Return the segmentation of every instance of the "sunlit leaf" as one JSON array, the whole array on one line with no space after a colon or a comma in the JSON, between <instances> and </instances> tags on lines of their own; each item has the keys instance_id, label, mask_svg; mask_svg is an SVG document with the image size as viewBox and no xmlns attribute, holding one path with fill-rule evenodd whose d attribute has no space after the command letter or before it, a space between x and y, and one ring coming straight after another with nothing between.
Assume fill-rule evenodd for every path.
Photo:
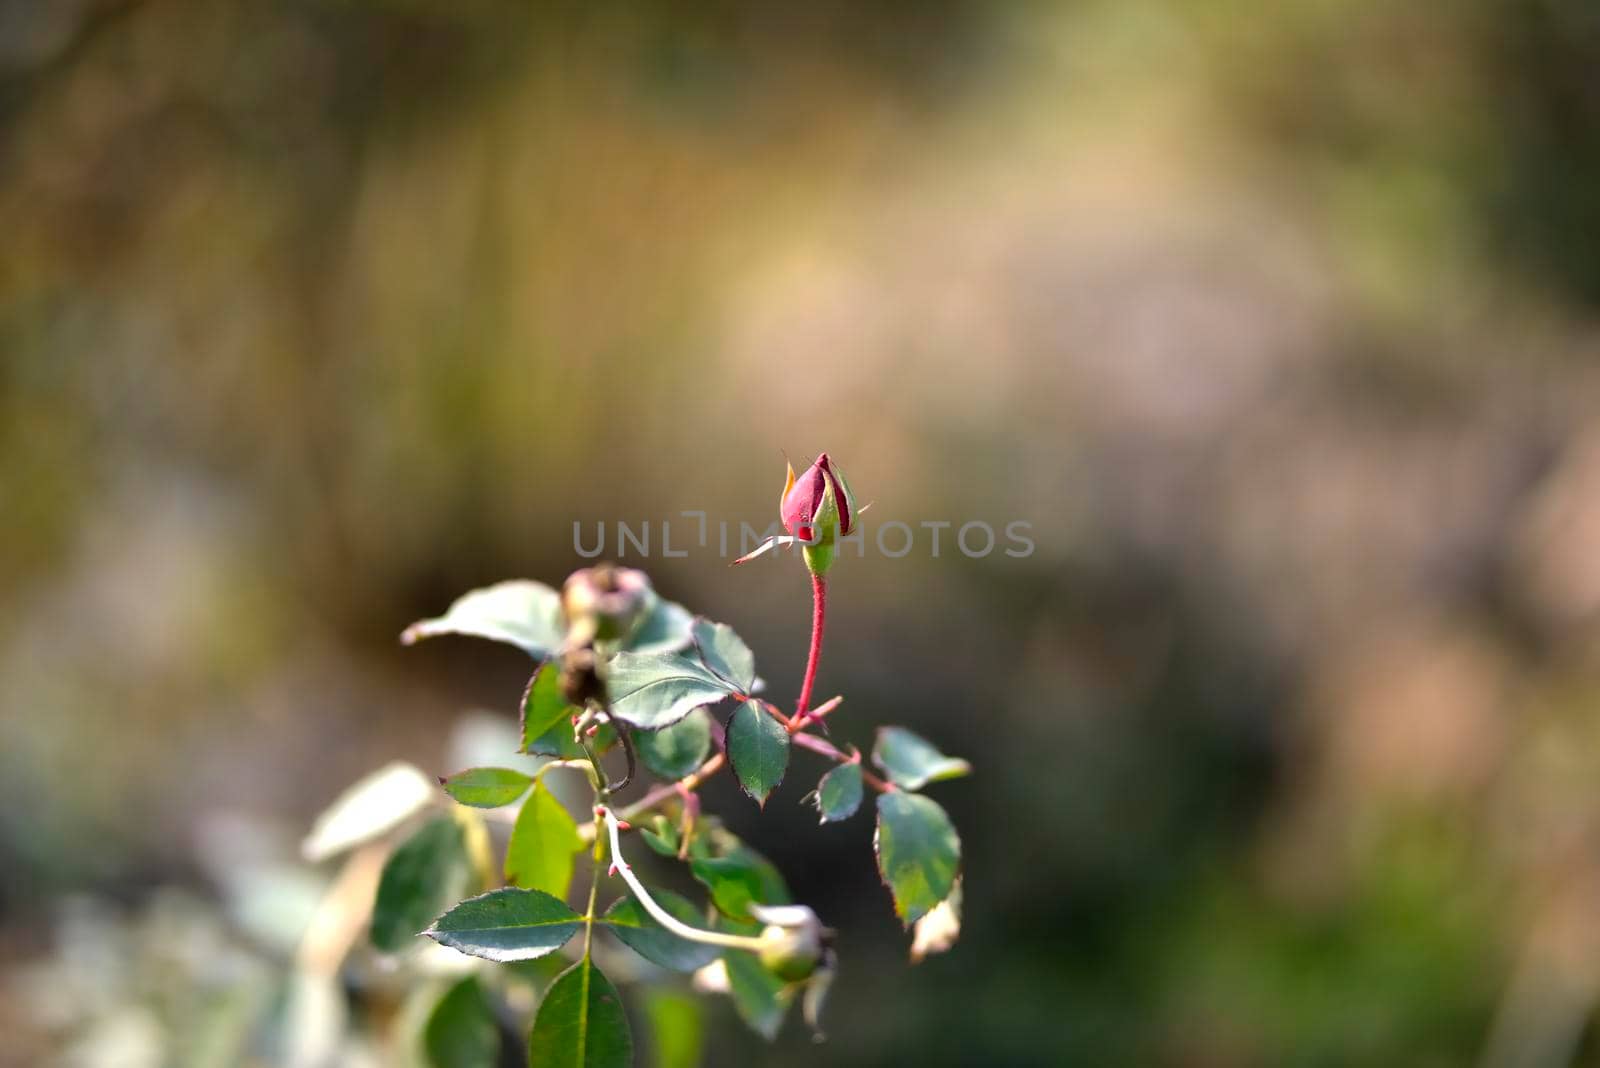
<instances>
[{"instance_id":1,"label":"sunlit leaf","mask_svg":"<svg viewBox=\"0 0 1600 1068\"><path fill-rule=\"evenodd\" d=\"M556 755L538 744L548 735L564 728L570 743L570 718L579 711L567 701L560 688L558 665L552 659L540 666L530 679L520 703L522 752Z\"/></svg>"},{"instance_id":2,"label":"sunlit leaf","mask_svg":"<svg viewBox=\"0 0 1600 1068\"><path fill-rule=\"evenodd\" d=\"M968 761L946 756L921 737L903 727L883 727L878 730L871 760L898 786L905 790L918 790L929 783L964 776L972 772Z\"/></svg>"},{"instance_id":3,"label":"sunlit leaf","mask_svg":"<svg viewBox=\"0 0 1600 1068\"><path fill-rule=\"evenodd\" d=\"M616 990L586 955L556 979L538 1008L529 1042L529 1068L632 1068L633 1046L627 1018Z\"/></svg>"},{"instance_id":4,"label":"sunlit leaf","mask_svg":"<svg viewBox=\"0 0 1600 1068\"><path fill-rule=\"evenodd\" d=\"M824 824L844 820L857 812L863 796L863 771L858 761L838 765L823 776L816 791L811 795L820 814L820 822Z\"/></svg>"},{"instance_id":5,"label":"sunlit leaf","mask_svg":"<svg viewBox=\"0 0 1600 1068\"><path fill-rule=\"evenodd\" d=\"M439 943L464 953L499 962L524 960L542 956L559 948L582 926L582 918L562 901L542 891L516 888L504 888L462 901L436 920L424 933Z\"/></svg>"},{"instance_id":6,"label":"sunlit leaf","mask_svg":"<svg viewBox=\"0 0 1600 1068\"><path fill-rule=\"evenodd\" d=\"M734 712L727 727L726 748L734 773L744 791L762 805L772 791L781 781L787 766L790 746L790 737L785 727L765 711L760 701L752 699L744 702Z\"/></svg>"},{"instance_id":7,"label":"sunlit leaf","mask_svg":"<svg viewBox=\"0 0 1600 1068\"><path fill-rule=\"evenodd\" d=\"M943 809L935 802L924 796L895 791L879 795L878 801L878 822L874 843L881 876L893 895L896 912L908 926L925 915L948 897L953 887L960 862L960 842L954 827Z\"/></svg>"},{"instance_id":8,"label":"sunlit leaf","mask_svg":"<svg viewBox=\"0 0 1600 1068\"><path fill-rule=\"evenodd\" d=\"M317 820L300 848L306 861L316 863L390 832L434 800L437 782L412 765L404 762L394 762L367 776L348 788Z\"/></svg>"},{"instance_id":9,"label":"sunlit leaf","mask_svg":"<svg viewBox=\"0 0 1600 1068\"><path fill-rule=\"evenodd\" d=\"M446 793L459 803L475 808L497 808L512 803L526 791L533 780L530 775L509 768L481 767L458 772L445 780L442 785Z\"/></svg>"},{"instance_id":10,"label":"sunlit leaf","mask_svg":"<svg viewBox=\"0 0 1600 1068\"><path fill-rule=\"evenodd\" d=\"M607 684L612 715L623 722L645 730L658 730L681 720L696 708L716 702L734 692L734 688L697 661L678 654L641 654L622 652L608 662Z\"/></svg>"},{"instance_id":11,"label":"sunlit leaf","mask_svg":"<svg viewBox=\"0 0 1600 1068\"><path fill-rule=\"evenodd\" d=\"M528 580L511 580L469 592L455 601L443 616L413 623L401 634L402 643L412 644L422 639L447 634L474 636L516 645L537 659L547 658L561 646L564 634L559 594L548 586Z\"/></svg>"},{"instance_id":12,"label":"sunlit leaf","mask_svg":"<svg viewBox=\"0 0 1600 1068\"><path fill-rule=\"evenodd\" d=\"M429 1062L434 1068L493 1068L499 1061L501 1044L498 1027L486 995L476 977L469 976L449 988L431 1010L423 1030L423 1046Z\"/></svg>"},{"instance_id":13,"label":"sunlit leaf","mask_svg":"<svg viewBox=\"0 0 1600 1068\"><path fill-rule=\"evenodd\" d=\"M711 962L720 954L721 949L681 938L662 927L632 896L617 900L605 913L604 922L620 940L651 962L673 971L691 973ZM651 897L673 917L692 926L703 926L704 919L699 910L688 900L672 892L657 889L651 891Z\"/></svg>"},{"instance_id":14,"label":"sunlit leaf","mask_svg":"<svg viewBox=\"0 0 1600 1068\"><path fill-rule=\"evenodd\" d=\"M945 900L921 918L916 921L910 955L912 963L920 963L926 956L946 952L954 945L959 936L961 928L962 894L962 879L958 876L950 893Z\"/></svg>"},{"instance_id":15,"label":"sunlit leaf","mask_svg":"<svg viewBox=\"0 0 1600 1068\"><path fill-rule=\"evenodd\" d=\"M698 709L676 723L659 731L637 731L634 735L635 746L642 761L652 772L665 779L672 780L679 779L693 772L707 757L712 743L711 727L708 714Z\"/></svg>"},{"instance_id":16,"label":"sunlit leaf","mask_svg":"<svg viewBox=\"0 0 1600 1068\"><path fill-rule=\"evenodd\" d=\"M540 779L522 806L507 846L504 869L507 880L519 887L542 890L558 898L566 898L573 872L575 856L584 846L571 815Z\"/></svg>"},{"instance_id":17,"label":"sunlit leaf","mask_svg":"<svg viewBox=\"0 0 1600 1068\"><path fill-rule=\"evenodd\" d=\"M756 679L754 656L749 648L729 626L702 618L695 618L693 626L693 638L696 649L705 665L722 678L734 686L742 693L750 693Z\"/></svg>"},{"instance_id":18,"label":"sunlit leaf","mask_svg":"<svg viewBox=\"0 0 1600 1068\"><path fill-rule=\"evenodd\" d=\"M406 947L449 903L463 888L468 877L468 860L462 827L453 819L440 818L427 823L398 848L385 865L376 895L370 933L372 943L383 952L396 952Z\"/></svg>"}]
</instances>

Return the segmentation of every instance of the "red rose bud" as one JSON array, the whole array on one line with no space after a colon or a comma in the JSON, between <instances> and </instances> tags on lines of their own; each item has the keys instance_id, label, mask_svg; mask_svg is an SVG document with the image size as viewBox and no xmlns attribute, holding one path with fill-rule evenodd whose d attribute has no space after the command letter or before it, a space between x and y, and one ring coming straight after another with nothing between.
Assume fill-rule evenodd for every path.
<instances>
[{"instance_id":1,"label":"red rose bud","mask_svg":"<svg viewBox=\"0 0 1600 1068\"><path fill-rule=\"evenodd\" d=\"M733 561L735 565L754 559L777 547L798 544L802 546L808 568L819 577L832 565L838 538L851 536L856 529L859 511L844 476L824 453L797 478L791 464L787 466L787 479L780 501L780 519L787 533L767 538L752 551Z\"/></svg>"},{"instance_id":2,"label":"red rose bud","mask_svg":"<svg viewBox=\"0 0 1600 1068\"><path fill-rule=\"evenodd\" d=\"M836 537L851 535L855 530L857 510L846 480L824 452L797 479L791 465L780 506L781 521L788 532L802 543L810 569L819 574L825 572L833 560Z\"/></svg>"}]
</instances>

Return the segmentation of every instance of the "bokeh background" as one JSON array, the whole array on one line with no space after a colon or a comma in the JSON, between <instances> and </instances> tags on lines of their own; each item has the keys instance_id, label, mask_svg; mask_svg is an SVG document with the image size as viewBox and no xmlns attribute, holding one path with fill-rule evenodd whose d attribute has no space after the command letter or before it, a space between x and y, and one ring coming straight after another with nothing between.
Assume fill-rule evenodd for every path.
<instances>
[{"instance_id":1,"label":"bokeh background","mask_svg":"<svg viewBox=\"0 0 1600 1068\"><path fill-rule=\"evenodd\" d=\"M1024 559L929 551L839 563L820 690L848 695L835 736L866 746L873 723L903 723L976 763L976 777L935 788L965 838L967 926L960 946L913 969L870 862L868 819L821 831L802 807L804 755L762 819L723 782L709 797L843 936L844 966L820 1049L794 1024L767 1049L718 1001L708 1015L707 1064L1174 1065L1600 1065L1600 9L1585 0L1210 2L678 4L399 0L6 1L0 10L0 1014L8 1063L168 1064L228 991L273 965L273 939L325 873L297 869L293 849L311 819L347 782L393 758L444 771L464 710L510 714L528 668L516 651L457 639L402 650L395 635L469 587L516 575L557 581L576 565L572 523L658 522L688 508L763 526L774 518L784 459L829 450L883 521L1030 522L1038 551ZM778 695L798 685L810 613L803 573L792 560L729 571L713 552L645 562L662 592L739 629Z\"/></svg>"}]
</instances>

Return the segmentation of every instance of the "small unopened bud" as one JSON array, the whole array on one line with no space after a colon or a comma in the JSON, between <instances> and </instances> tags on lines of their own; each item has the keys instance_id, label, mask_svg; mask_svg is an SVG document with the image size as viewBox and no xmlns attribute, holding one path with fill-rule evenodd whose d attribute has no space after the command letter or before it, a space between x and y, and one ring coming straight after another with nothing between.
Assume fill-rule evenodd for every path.
<instances>
[{"instance_id":1,"label":"small unopened bud","mask_svg":"<svg viewBox=\"0 0 1600 1068\"><path fill-rule=\"evenodd\" d=\"M762 946L758 955L762 964L770 973L787 982L799 982L810 978L825 957L832 932L822 926L815 913L806 906L786 906L768 907L751 905L751 914L766 925L759 936Z\"/></svg>"},{"instance_id":2,"label":"small unopened bud","mask_svg":"<svg viewBox=\"0 0 1600 1068\"><path fill-rule=\"evenodd\" d=\"M829 569L835 556L837 537L850 536L856 529L858 511L846 480L824 452L798 478L790 465L785 489L780 502L780 518L788 533L800 541L808 567L819 576Z\"/></svg>"},{"instance_id":3,"label":"small unopened bud","mask_svg":"<svg viewBox=\"0 0 1600 1068\"><path fill-rule=\"evenodd\" d=\"M626 639L647 615L658 600L648 578L642 571L602 563L594 567L578 570L567 579L562 592L562 611L568 629L567 642L568 647L585 646L597 640L610 641Z\"/></svg>"}]
</instances>

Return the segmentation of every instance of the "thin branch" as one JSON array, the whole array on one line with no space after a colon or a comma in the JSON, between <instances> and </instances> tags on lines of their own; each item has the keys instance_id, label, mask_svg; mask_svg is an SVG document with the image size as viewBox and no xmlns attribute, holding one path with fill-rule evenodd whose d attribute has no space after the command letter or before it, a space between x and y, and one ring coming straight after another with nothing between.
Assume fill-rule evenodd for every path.
<instances>
[{"instance_id":1,"label":"thin branch","mask_svg":"<svg viewBox=\"0 0 1600 1068\"><path fill-rule=\"evenodd\" d=\"M696 790L706 781L727 766L726 752L719 752L711 756L694 772L680 780L657 785L639 799L620 810L621 818L630 822L673 797L681 797ZM826 740L803 731L798 731L791 735L791 742L798 747L806 749L840 763L860 763L859 753L853 756L844 752ZM870 788L881 793L893 792L897 789L894 785L863 769L863 781ZM577 830L581 840L592 841L596 833L596 823L590 822L579 826ZM824 708L829 711L837 705L831 700ZM776 709L770 710L781 717Z\"/></svg>"},{"instance_id":2,"label":"thin branch","mask_svg":"<svg viewBox=\"0 0 1600 1068\"><path fill-rule=\"evenodd\" d=\"M597 838L594 842L591 857L591 884L589 890L587 906L584 916L584 939L583 958L588 958L591 950L593 930L596 917L596 908L602 858L604 854L604 841ZM598 782L603 778L596 764L593 769L593 779ZM599 811L598 801L603 794L602 789L597 787L595 793L596 811Z\"/></svg>"},{"instance_id":3,"label":"thin branch","mask_svg":"<svg viewBox=\"0 0 1600 1068\"><path fill-rule=\"evenodd\" d=\"M612 870L623 878L638 901L652 917L666 929L681 938L699 943L759 952L765 946L760 938L705 930L691 926L680 921L661 907L637 878L621 852L619 822L615 814L606 806L596 806L596 818L603 818L608 828L612 855Z\"/></svg>"},{"instance_id":4,"label":"thin branch","mask_svg":"<svg viewBox=\"0 0 1600 1068\"><path fill-rule=\"evenodd\" d=\"M834 760L841 764L861 762L859 751L854 755L846 754L831 743L823 739L804 732L798 732L792 736L791 741L796 745ZM894 785L863 769L863 781L875 791L886 793L897 789Z\"/></svg>"},{"instance_id":5,"label":"thin branch","mask_svg":"<svg viewBox=\"0 0 1600 1068\"><path fill-rule=\"evenodd\" d=\"M624 820L631 821L685 790L694 791L708 779L716 774L727 764L726 753L720 752L711 756L694 772L680 780L655 786L641 798L621 810L621 816ZM596 833L596 824L591 822L581 825L578 829L579 837L586 841L592 840Z\"/></svg>"}]
</instances>

